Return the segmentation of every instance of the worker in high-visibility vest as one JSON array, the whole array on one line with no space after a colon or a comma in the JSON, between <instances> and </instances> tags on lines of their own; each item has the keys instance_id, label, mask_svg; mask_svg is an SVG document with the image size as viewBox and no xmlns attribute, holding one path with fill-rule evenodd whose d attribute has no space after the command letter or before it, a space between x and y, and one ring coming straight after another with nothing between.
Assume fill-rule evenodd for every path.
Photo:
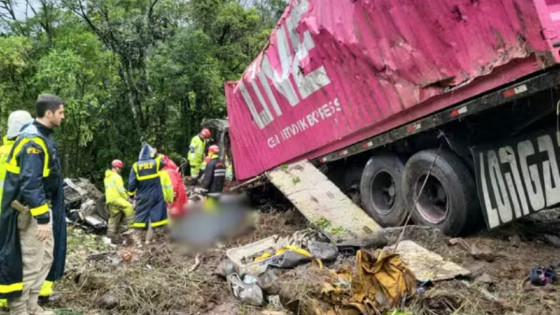
<instances>
[{"instance_id":1,"label":"worker in high-visibility vest","mask_svg":"<svg viewBox=\"0 0 560 315\"><path fill-rule=\"evenodd\" d=\"M38 304L41 288L45 281L55 281L63 276L66 253L66 227L62 170L57 145L52 136L55 127L60 126L64 117L64 102L55 95L44 94L39 96L36 106L38 118L21 130L4 165L6 172L3 184L0 224L0 264L4 270L0 273L0 298L7 298L11 314L56 314L52 312L43 310Z\"/></svg>"},{"instance_id":2,"label":"worker in high-visibility vest","mask_svg":"<svg viewBox=\"0 0 560 315\"><path fill-rule=\"evenodd\" d=\"M204 156L206 144L211 135L210 129L203 128L198 135L194 136L191 140L189 148L188 157L189 162L190 166L191 184L195 184L200 174L200 168L204 161Z\"/></svg>"},{"instance_id":3,"label":"worker in high-visibility vest","mask_svg":"<svg viewBox=\"0 0 560 315\"><path fill-rule=\"evenodd\" d=\"M134 212L132 204L128 200L126 189L124 187L123 181L120 173L125 164L122 161L117 159L112 161L110 170L106 170L104 180L106 204L108 208L110 216L109 218L107 234L108 237L113 237L118 234L121 223L123 219L126 220L127 224L132 227L134 216Z\"/></svg>"},{"instance_id":4,"label":"worker in high-visibility vest","mask_svg":"<svg viewBox=\"0 0 560 315\"><path fill-rule=\"evenodd\" d=\"M5 178L6 172L5 168L4 163L7 159L9 154L18 135L23 126L28 124L32 122L33 120L32 116L27 111L19 110L13 112L9 115L6 135L3 138L2 144L0 147L0 205L2 200L3 190L3 183ZM3 298L0 302L0 307L7 307L7 300Z\"/></svg>"}]
</instances>

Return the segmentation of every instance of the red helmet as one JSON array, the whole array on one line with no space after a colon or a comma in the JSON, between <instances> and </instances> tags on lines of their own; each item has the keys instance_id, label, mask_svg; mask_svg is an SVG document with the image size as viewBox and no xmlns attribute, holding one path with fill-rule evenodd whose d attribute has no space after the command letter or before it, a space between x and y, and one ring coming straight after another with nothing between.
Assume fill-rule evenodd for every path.
<instances>
[{"instance_id":1,"label":"red helmet","mask_svg":"<svg viewBox=\"0 0 560 315\"><path fill-rule=\"evenodd\" d=\"M209 129L205 128L203 128L200 133L200 135L203 139L207 139L211 137L211 133Z\"/></svg>"},{"instance_id":2,"label":"red helmet","mask_svg":"<svg viewBox=\"0 0 560 315\"><path fill-rule=\"evenodd\" d=\"M211 145L208 150L208 154L211 155L209 154L219 153L220 151L219 146L217 145Z\"/></svg>"},{"instance_id":3,"label":"red helmet","mask_svg":"<svg viewBox=\"0 0 560 315\"><path fill-rule=\"evenodd\" d=\"M116 167L123 168L124 166L123 162L120 160L117 159L113 160L111 164L113 166L111 167Z\"/></svg>"}]
</instances>

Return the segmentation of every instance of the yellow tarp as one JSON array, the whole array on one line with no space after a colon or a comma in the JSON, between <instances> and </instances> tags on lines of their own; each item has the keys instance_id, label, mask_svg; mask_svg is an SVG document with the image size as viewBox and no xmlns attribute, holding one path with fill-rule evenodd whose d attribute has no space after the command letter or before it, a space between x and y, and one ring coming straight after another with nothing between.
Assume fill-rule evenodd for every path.
<instances>
[{"instance_id":1,"label":"yellow tarp","mask_svg":"<svg viewBox=\"0 0 560 315\"><path fill-rule=\"evenodd\" d=\"M315 314L349 315L360 314L381 314L385 311L397 308L401 302L412 297L416 291L416 281L414 275L402 262L399 255L377 250L374 254L364 251L358 251L356 258L356 270L353 275L349 267L334 272L331 281L326 283L322 292L324 299L333 305L332 309L326 311L324 306L315 308Z\"/></svg>"}]
</instances>

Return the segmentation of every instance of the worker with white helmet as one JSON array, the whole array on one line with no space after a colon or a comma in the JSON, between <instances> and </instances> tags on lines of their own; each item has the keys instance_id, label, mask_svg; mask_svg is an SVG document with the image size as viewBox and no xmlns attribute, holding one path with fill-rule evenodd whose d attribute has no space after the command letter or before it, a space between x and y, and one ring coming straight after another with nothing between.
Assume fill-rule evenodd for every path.
<instances>
[{"instance_id":1,"label":"worker with white helmet","mask_svg":"<svg viewBox=\"0 0 560 315\"><path fill-rule=\"evenodd\" d=\"M24 125L31 123L33 119L30 113L22 110L12 112L9 116L8 121L8 129L6 134L3 138L2 146L0 146L0 162L4 162L10 151L20 131Z\"/></svg>"},{"instance_id":2,"label":"worker with white helmet","mask_svg":"<svg viewBox=\"0 0 560 315\"><path fill-rule=\"evenodd\" d=\"M33 119L29 112L21 110L12 112L9 116L6 135L3 138L2 144L0 147L0 204L2 199L3 191L3 183L5 178L6 172L4 165L4 163L6 160L20 131L24 125L31 123ZM0 307L7 307L7 300L3 299L0 302Z\"/></svg>"}]
</instances>

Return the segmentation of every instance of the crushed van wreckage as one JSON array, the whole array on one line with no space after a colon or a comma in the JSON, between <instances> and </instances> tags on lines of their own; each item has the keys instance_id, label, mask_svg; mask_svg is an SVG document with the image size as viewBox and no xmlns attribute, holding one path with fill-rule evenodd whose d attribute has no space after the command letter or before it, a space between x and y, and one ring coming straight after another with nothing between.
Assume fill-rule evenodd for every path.
<instances>
[{"instance_id":1,"label":"crushed van wreckage","mask_svg":"<svg viewBox=\"0 0 560 315\"><path fill-rule=\"evenodd\" d=\"M97 189L89 180L82 178L75 179L65 178L64 183L65 206L67 222L78 225L90 232L98 234L104 233L107 228L107 223L109 215L105 208L105 201L104 194Z\"/></svg>"}]
</instances>

